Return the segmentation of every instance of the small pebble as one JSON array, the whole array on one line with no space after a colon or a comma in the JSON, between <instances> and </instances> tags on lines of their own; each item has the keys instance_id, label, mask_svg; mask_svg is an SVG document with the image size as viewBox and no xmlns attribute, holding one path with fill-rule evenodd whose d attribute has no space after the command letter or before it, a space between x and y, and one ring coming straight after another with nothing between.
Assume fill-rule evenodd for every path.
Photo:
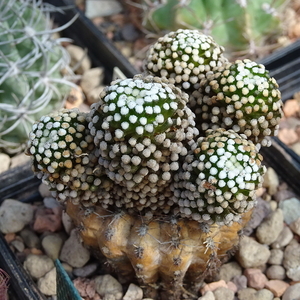
<instances>
[{"instance_id":1,"label":"small pebble","mask_svg":"<svg viewBox=\"0 0 300 300\"><path fill-rule=\"evenodd\" d=\"M87 264L80 268L76 268L73 270L73 274L77 277L89 277L95 274L99 265L97 262L95 262Z\"/></svg>"},{"instance_id":2,"label":"small pebble","mask_svg":"<svg viewBox=\"0 0 300 300\"><path fill-rule=\"evenodd\" d=\"M290 224L289 226L292 231L298 235L300 235L300 218L297 219L291 223Z\"/></svg>"},{"instance_id":3,"label":"small pebble","mask_svg":"<svg viewBox=\"0 0 300 300\"><path fill-rule=\"evenodd\" d=\"M264 273L259 269L249 268L251 269L246 269L244 272L244 274L247 278L248 287L254 288L258 290L264 288L265 284L267 281L268 280Z\"/></svg>"},{"instance_id":4,"label":"small pebble","mask_svg":"<svg viewBox=\"0 0 300 300\"><path fill-rule=\"evenodd\" d=\"M231 290L225 287L219 287L213 292L215 297L215 300L234 300L234 292Z\"/></svg>"},{"instance_id":5,"label":"small pebble","mask_svg":"<svg viewBox=\"0 0 300 300\"><path fill-rule=\"evenodd\" d=\"M46 183L41 183L38 188L38 190L40 194L43 199L47 197L52 197L52 196L49 185L45 184Z\"/></svg>"},{"instance_id":6,"label":"small pebble","mask_svg":"<svg viewBox=\"0 0 300 300\"><path fill-rule=\"evenodd\" d=\"M18 252L20 252L24 251L25 247L24 243L21 239L17 239L17 238L11 242L10 245L14 247Z\"/></svg>"},{"instance_id":7,"label":"small pebble","mask_svg":"<svg viewBox=\"0 0 300 300\"><path fill-rule=\"evenodd\" d=\"M261 244L264 244L269 245L276 241L276 240L283 229L284 225L283 220L283 213L281 209L278 209L273 212L257 227L256 232L256 236L258 240Z\"/></svg>"},{"instance_id":8,"label":"small pebble","mask_svg":"<svg viewBox=\"0 0 300 300\"><path fill-rule=\"evenodd\" d=\"M110 297L109 299L114 300L118 300L122 299L123 295L123 290L122 286L115 278L108 274L106 275L102 275L95 277L95 289L99 295L103 297L103 298L107 297L111 295L115 297L114 298Z\"/></svg>"},{"instance_id":9,"label":"small pebble","mask_svg":"<svg viewBox=\"0 0 300 300\"><path fill-rule=\"evenodd\" d=\"M265 264L268 260L270 256L270 250L265 246L259 243L253 239L249 237L245 236L243 236L240 241L239 249L238 250L235 256L242 267L247 268L256 268L260 266Z\"/></svg>"},{"instance_id":10,"label":"small pebble","mask_svg":"<svg viewBox=\"0 0 300 300\"><path fill-rule=\"evenodd\" d=\"M281 297L289 286L289 284L288 283L281 280L270 280L265 284L265 288L269 290L277 297Z\"/></svg>"},{"instance_id":11,"label":"small pebble","mask_svg":"<svg viewBox=\"0 0 300 300\"><path fill-rule=\"evenodd\" d=\"M300 300L300 283L296 283L296 284L289 286L285 291L283 295L282 300Z\"/></svg>"},{"instance_id":12,"label":"small pebble","mask_svg":"<svg viewBox=\"0 0 300 300\"><path fill-rule=\"evenodd\" d=\"M88 18L92 19L96 17L102 17L109 16L117 14L121 12L123 8L121 4L116 0L100 0L96 1L92 0L87 0L85 3L85 10L86 8L85 14Z\"/></svg>"},{"instance_id":13,"label":"small pebble","mask_svg":"<svg viewBox=\"0 0 300 300\"><path fill-rule=\"evenodd\" d=\"M33 228L36 232L40 233L49 231L52 232L60 231L62 228L62 222L61 218L62 208L60 207L55 207L51 209L49 208L43 207L39 207L36 212L34 221Z\"/></svg>"},{"instance_id":14,"label":"small pebble","mask_svg":"<svg viewBox=\"0 0 300 300\"><path fill-rule=\"evenodd\" d=\"M237 276L242 274L242 269L240 265L236 262L234 261L225 264L220 267L219 276L219 278L225 281L226 282L230 281L234 276Z\"/></svg>"},{"instance_id":15,"label":"small pebble","mask_svg":"<svg viewBox=\"0 0 300 300\"><path fill-rule=\"evenodd\" d=\"M291 145L298 141L298 136L295 131L294 128L281 128L278 133L278 137L281 141L287 145Z\"/></svg>"},{"instance_id":16,"label":"small pebble","mask_svg":"<svg viewBox=\"0 0 300 300\"><path fill-rule=\"evenodd\" d=\"M284 280L286 276L285 268L280 265L273 265L268 268L267 267L266 274L269 279L271 279Z\"/></svg>"},{"instance_id":17,"label":"small pebble","mask_svg":"<svg viewBox=\"0 0 300 300\"><path fill-rule=\"evenodd\" d=\"M280 249L272 249L270 250L271 254L270 257L268 261L269 264L276 265L281 265L283 260L283 256L284 254L282 250Z\"/></svg>"},{"instance_id":18,"label":"small pebble","mask_svg":"<svg viewBox=\"0 0 300 300\"><path fill-rule=\"evenodd\" d=\"M82 89L85 94L88 94L88 92L101 85L102 84L103 84L104 73L104 69L100 67L96 67L98 68L92 68L84 72L84 73L81 78L80 85Z\"/></svg>"},{"instance_id":19,"label":"small pebble","mask_svg":"<svg viewBox=\"0 0 300 300\"><path fill-rule=\"evenodd\" d=\"M76 67L75 72L78 74L85 74L83 73L91 68L91 61L89 57L87 55L86 51L80 47L72 44L69 44L66 48L70 56L71 60L70 65L72 68Z\"/></svg>"},{"instance_id":20,"label":"small pebble","mask_svg":"<svg viewBox=\"0 0 300 300\"><path fill-rule=\"evenodd\" d=\"M211 291L207 291L204 295L198 298L198 300L215 300L215 297L213 292Z\"/></svg>"},{"instance_id":21,"label":"small pebble","mask_svg":"<svg viewBox=\"0 0 300 300\"><path fill-rule=\"evenodd\" d=\"M29 254L26 258L23 265L24 267L34 279L38 279L42 277L47 273L54 267L54 263L53 262L50 258L45 255L41 255Z\"/></svg>"},{"instance_id":22,"label":"small pebble","mask_svg":"<svg viewBox=\"0 0 300 300\"><path fill-rule=\"evenodd\" d=\"M80 242L77 235L77 232L74 228L71 233L70 237L66 240L61 250L60 257L59 257L61 261L68 263L70 265L75 268L80 268L82 267L89 261L90 257L90 253Z\"/></svg>"},{"instance_id":23,"label":"small pebble","mask_svg":"<svg viewBox=\"0 0 300 300\"><path fill-rule=\"evenodd\" d=\"M221 280L217 281L205 284L201 289L201 293L203 296L206 292L210 291L214 291L218 288L220 287L224 287L227 288L227 285L225 281L224 280Z\"/></svg>"},{"instance_id":24,"label":"small pebble","mask_svg":"<svg viewBox=\"0 0 300 300\"><path fill-rule=\"evenodd\" d=\"M285 226L274 243L273 242L271 246L273 249L277 249L282 248L288 245L293 238L293 233L289 227L287 226Z\"/></svg>"},{"instance_id":25,"label":"small pebble","mask_svg":"<svg viewBox=\"0 0 300 300\"><path fill-rule=\"evenodd\" d=\"M298 243L290 243L285 249L284 254L283 265L286 270L286 273L287 277L295 281L300 281L300 244Z\"/></svg>"},{"instance_id":26,"label":"small pebble","mask_svg":"<svg viewBox=\"0 0 300 300\"><path fill-rule=\"evenodd\" d=\"M40 291L45 295L49 296L56 295L57 291L56 278L56 268L54 268L51 270L42 277L37 281L37 285Z\"/></svg>"},{"instance_id":27,"label":"small pebble","mask_svg":"<svg viewBox=\"0 0 300 300\"><path fill-rule=\"evenodd\" d=\"M243 275L238 275L240 276L236 276L232 278L232 282L236 285L238 291L247 287L247 277Z\"/></svg>"},{"instance_id":28,"label":"small pebble","mask_svg":"<svg viewBox=\"0 0 300 300\"><path fill-rule=\"evenodd\" d=\"M122 300L142 300L143 296L143 290L139 287L136 285L131 283L129 286L127 291L124 296Z\"/></svg>"},{"instance_id":29,"label":"small pebble","mask_svg":"<svg viewBox=\"0 0 300 300\"><path fill-rule=\"evenodd\" d=\"M75 227L75 226L70 216L64 211L62 213L62 222L64 229L68 235L69 233L70 235L70 233Z\"/></svg>"},{"instance_id":30,"label":"small pebble","mask_svg":"<svg viewBox=\"0 0 300 300\"><path fill-rule=\"evenodd\" d=\"M28 248L38 248L38 250L41 246L41 243L39 238L37 234L32 230L28 228L24 228L23 230L19 232L19 234L22 238L25 244Z\"/></svg>"},{"instance_id":31,"label":"small pebble","mask_svg":"<svg viewBox=\"0 0 300 300\"><path fill-rule=\"evenodd\" d=\"M252 288L245 288L240 290L239 290L237 294L239 300L257 300L255 296L256 292L256 290Z\"/></svg>"},{"instance_id":32,"label":"small pebble","mask_svg":"<svg viewBox=\"0 0 300 300\"><path fill-rule=\"evenodd\" d=\"M299 218L300 218L300 200L297 198L293 197L293 198L288 199L279 203L279 208L281 208L283 212L284 220L287 224L289 224L295 221Z\"/></svg>"},{"instance_id":33,"label":"small pebble","mask_svg":"<svg viewBox=\"0 0 300 300\"><path fill-rule=\"evenodd\" d=\"M263 187L266 187L268 190L268 194L270 195L274 195L277 191L279 184L279 180L278 176L273 168L269 167L267 170L267 171L264 176Z\"/></svg>"},{"instance_id":34,"label":"small pebble","mask_svg":"<svg viewBox=\"0 0 300 300\"><path fill-rule=\"evenodd\" d=\"M5 234L8 233L13 233L17 232L21 230L32 221L34 212L34 207L30 204L23 203L17 200L11 199L5 199L0 208L0 231Z\"/></svg>"},{"instance_id":35,"label":"small pebble","mask_svg":"<svg viewBox=\"0 0 300 300\"><path fill-rule=\"evenodd\" d=\"M45 254L53 260L55 260L59 258L59 255L66 237L64 237L62 233L53 233L55 234L50 234L45 236L42 240L42 246L45 252Z\"/></svg>"}]
</instances>

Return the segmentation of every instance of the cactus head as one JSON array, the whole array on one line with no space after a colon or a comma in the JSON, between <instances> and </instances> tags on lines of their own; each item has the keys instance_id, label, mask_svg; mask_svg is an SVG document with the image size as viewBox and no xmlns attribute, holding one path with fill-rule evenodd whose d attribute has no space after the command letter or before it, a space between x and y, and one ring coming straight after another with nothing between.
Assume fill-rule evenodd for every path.
<instances>
[{"instance_id":1,"label":"cactus head","mask_svg":"<svg viewBox=\"0 0 300 300\"><path fill-rule=\"evenodd\" d=\"M169 201L168 186L174 172L179 169L179 158L187 152L185 144L197 135L199 131L195 128L194 115L186 105L188 100L187 95L166 81L157 77L136 75L133 79L125 79L114 82L104 90L100 97L100 101L92 106L89 127L91 133L94 137L94 141L100 152L99 165L104 168L107 175L110 179L118 184L121 188L116 188L116 199L115 204L120 207L135 208L141 210L148 207L155 211L158 205L167 205L163 200Z\"/></svg>"},{"instance_id":2,"label":"cactus head","mask_svg":"<svg viewBox=\"0 0 300 300\"><path fill-rule=\"evenodd\" d=\"M54 195L59 201L63 202L70 198L75 203L81 203L85 205L95 203L100 200L105 201L111 197L108 192L112 187L108 179L102 176L102 172L97 166L98 155L93 142L93 138L89 133L87 129L87 114L80 112L76 109L69 110L65 109L42 117L35 123L29 136L27 154L33 157L33 170L39 178L50 185Z\"/></svg>"},{"instance_id":3,"label":"cactus head","mask_svg":"<svg viewBox=\"0 0 300 300\"><path fill-rule=\"evenodd\" d=\"M151 74L164 78L166 78L172 83L181 88L188 91L189 89L193 90L194 86L199 84L202 78L205 78L206 73L220 66L228 60L222 55L224 50L222 46L217 45L213 39L209 36L202 34L197 30L186 30L180 29L175 32L171 32L158 39L156 43L150 48L149 53L145 61L145 70Z\"/></svg>"},{"instance_id":4,"label":"cactus head","mask_svg":"<svg viewBox=\"0 0 300 300\"><path fill-rule=\"evenodd\" d=\"M200 222L223 224L228 225L240 220L242 214L252 209L255 205L255 192L262 182L262 177L266 169L261 165L262 157L258 152L254 144L243 135L239 135L231 130L219 129L215 131L211 130L206 130L207 137L201 137L192 145L190 154L186 158L184 163L182 172L176 174L174 186L176 199L177 197L180 208L180 212L183 216L191 218Z\"/></svg>"},{"instance_id":5,"label":"cactus head","mask_svg":"<svg viewBox=\"0 0 300 300\"><path fill-rule=\"evenodd\" d=\"M238 133L243 133L256 144L260 144L263 146L270 146L269 136L277 135L280 120L283 114L281 96L276 80L269 75L269 73L262 64L258 64L250 60L247 59L243 60L238 60L233 63L228 63L219 68L219 70L210 74L199 90L192 94L191 101L195 107L194 109L199 121L199 126L204 132L209 128L215 128L220 127L233 130Z\"/></svg>"}]
</instances>

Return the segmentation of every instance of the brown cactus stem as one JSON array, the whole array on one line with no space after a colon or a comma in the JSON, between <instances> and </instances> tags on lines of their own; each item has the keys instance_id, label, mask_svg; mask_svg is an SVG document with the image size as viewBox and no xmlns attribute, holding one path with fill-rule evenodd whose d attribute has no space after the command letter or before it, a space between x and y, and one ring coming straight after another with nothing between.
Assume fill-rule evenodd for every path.
<instances>
[{"instance_id":1,"label":"brown cactus stem","mask_svg":"<svg viewBox=\"0 0 300 300\"><path fill-rule=\"evenodd\" d=\"M151 296L157 299L156 292L161 293L166 300L166 294L169 299L176 300L180 298L186 289L192 292L191 287L196 285L208 275L208 271L218 268L228 251L232 249L238 244L240 231L250 219L252 211L243 214L242 220L234 223L230 226L217 224L206 227L196 221L183 218L168 218L164 217L148 221L144 220L142 216L134 216L122 211L112 213L100 206L88 207L73 204L70 200L66 202L66 211L80 229L80 235L85 245L100 251L107 260L116 270L119 276L124 279L132 280L135 275L143 288L147 297Z\"/></svg>"}]
</instances>

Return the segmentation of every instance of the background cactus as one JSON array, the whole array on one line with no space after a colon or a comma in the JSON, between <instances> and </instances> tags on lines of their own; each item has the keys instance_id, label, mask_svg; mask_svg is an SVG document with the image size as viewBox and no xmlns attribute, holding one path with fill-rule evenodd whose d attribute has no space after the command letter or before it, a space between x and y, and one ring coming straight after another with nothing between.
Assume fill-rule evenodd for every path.
<instances>
[{"instance_id":1,"label":"background cactus","mask_svg":"<svg viewBox=\"0 0 300 300\"><path fill-rule=\"evenodd\" d=\"M217 43L225 47L228 53L234 57L238 56L233 52L238 52L239 57L255 58L259 54L267 54L272 49L278 47L278 37L282 35L283 29L280 13L289 1L279 0L260 0L256 1L238 0L217 0L213 1L199 0L170 0L162 1L144 0L140 5L143 14L142 21L143 26L151 32L157 32L160 36L162 32L174 31L180 28L197 29L213 37Z\"/></svg>"},{"instance_id":2,"label":"background cactus","mask_svg":"<svg viewBox=\"0 0 300 300\"><path fill-rule=\"evenodd\" d=\"M201 107L202 99L194 100L194 92L209 98L210 91L207 87L214 89L223 68L226 76L218 83L227 86L229 70L225 67L229 64L225 59L222 65L211 69L210 60L204 61L200 67L205 72L189 88L187 93L181 90L182 81L176 82L177 87L169 81L168 72L158 73L161 77L155 77L149 74L137 75L133 78L114 81L102 92L98 103L94 103L89 113L81 113L77 110L65 110L43 117L35 124L29 138L27 152L33 159L33 171L49 185L77 226L83 243L95 251L99 257L105 257L119 276L130 281L134 276L145 290L145 296L160 299L180 300L185 295L198 292L196 286L205 278L215 272L227 256L228 252L237 246L240 232L250 218L256 202L256 189L260 187L265 170L259 150L259 143L255 143L244 134L237 133L234 128L211 128L204 131L194 112ZM268 97L261 89L261 83L275 99L279 106L269 104L267 112L280 111L280 95L277 91L277 84L267 76L259 65L250 63L250 69L242 75L235 71L229 76L231 81L239 86L241 81L259 82L251 90L259 103L261 95ZM249 114L253 121L266 114L264 110L252 110ZM211 99L221 93L217 88L212 94ZM210 104L218 108L217 99ZM275 130L269 130L268 135L276 134ZM176 40L176 34L171 33L166 40L173 36ZM200 39L206 46L205 37ZM263 77L262 82L254 76ZM232 104L226 100L224 106ZM237 65L240 71L244 66ZM275 124L266 122L269 127ZM209 76L215 76L211 82ZM193 31L187 33L193 35Z\"/></svg>"},{"instance_id":3,"label":"background cactus","mask_svg":"<svg viewBox=\"0 0 300 300\"><path fill-rule=\"evenodd\" d=\"M53 29L49 14L54 8L36 0L14 0L10 1L0 0L0 57L1 61L0 68L0 149L10 153L19 151L23 148L34 121L38 119L43 115L62 107L64 98L73 83L66 77L72 73L68 66L69 62L69 57L66 51L60 44L63 39L55 39L51 36L63 28Z\"/></svg>"}]
</instances>

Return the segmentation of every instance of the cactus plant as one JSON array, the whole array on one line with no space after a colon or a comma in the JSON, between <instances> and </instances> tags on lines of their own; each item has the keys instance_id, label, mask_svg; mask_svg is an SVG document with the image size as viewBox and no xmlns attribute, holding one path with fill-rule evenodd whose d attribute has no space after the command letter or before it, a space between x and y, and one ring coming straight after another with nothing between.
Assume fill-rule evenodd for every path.
<instances>
[{"instance_id":1,"label":"cactus plant","mask_svg":"<svg viewBox=\"0 0 300 300\"><path fill-rule=\"evenodd\" d=\"M250 58L257 58L257 55L268 53L269 49L276 47L278 37L283 35L283 28L280 14L289 1L279 0L260 0L256 1L238 0L229 1L223 0L208 1L204 0L177 0L155 1L144 0L138 5L142 11L142 26L151 32L155 32L160 35L165 32L178 30L180 28L197 29L208 35L212 36L218 44L223 45L226 49L228 54L236 58L235 52L243 56Z\"/></svg>"},{"instance_id":2,"label":"cactus plant","mask_svg":"<svg viewBox=\"0 0 300 300\"><path fill-rule=\"evenodd\" d=\"M52 35L65 27L52 29L49 13L53 7L36 0L14 0L10 1L0 0L0 28L1 34L0 43L1 47L0 54L1 61L0 70L0 149L13 154L23 149L27 139L33 123L43 115L60 108L63 104L63 99L73 84L62 72L72 74L69 66L69 58L67 52L60 44L63 39L54 39Z\"/></svg>"},{"instance_id":3,"label":"cactus plant","mask_svg":"<svg viewBox=\"0 0 300 300\"><path fill-rule=\"evenodd\" d=\"M89 113L81 113L77 110L64 110L41 118L33 127L28 141L27 154L32 157L33 169L37 176L49 184L56 198L65 205L66 210L77 226L83 243L96 251L99 257L104 257L116 271L118 275L131 281L134 276L144 288L147 298L180 300L184 295L195 296L197 284L216 271L227 256L238 244L240 232L250 218L256 203L256 189L261 186L265 168L257 145L245 134L237 132L234 128L215 128L204 130L195 117L201 100L193 98L195 93L208 92L203 96L213 98L221 93L217 84L226 86L228 78L218 80L223 67L226 76L231 72L225 59L223 64L216 68L205 65L200 68L207 70L195 85L191 85L186 94L179 80L175 86L164 72L161 78L146 74L115 81L104 89L98 102L92 105ZM233 82L253 81L253 71L262 80L262 84L268 84L268 93L279 101L276 82L267 77L260 67L251 63L250 69L241 77L238 72L232 72ZM260 84L253 88L260 104L261 91L266 98L264 90L260 91ZM267 111L277 113L278 107L270 104ZM253 120L261 117L253 109L250 114ZM211 103L218 109L217 99ZM271 129L268 134L273 134L277 131ZM271 128L274 122L266 122ZM244 66L237 65L239 70Z\"/></svg>"}]
</instances>

